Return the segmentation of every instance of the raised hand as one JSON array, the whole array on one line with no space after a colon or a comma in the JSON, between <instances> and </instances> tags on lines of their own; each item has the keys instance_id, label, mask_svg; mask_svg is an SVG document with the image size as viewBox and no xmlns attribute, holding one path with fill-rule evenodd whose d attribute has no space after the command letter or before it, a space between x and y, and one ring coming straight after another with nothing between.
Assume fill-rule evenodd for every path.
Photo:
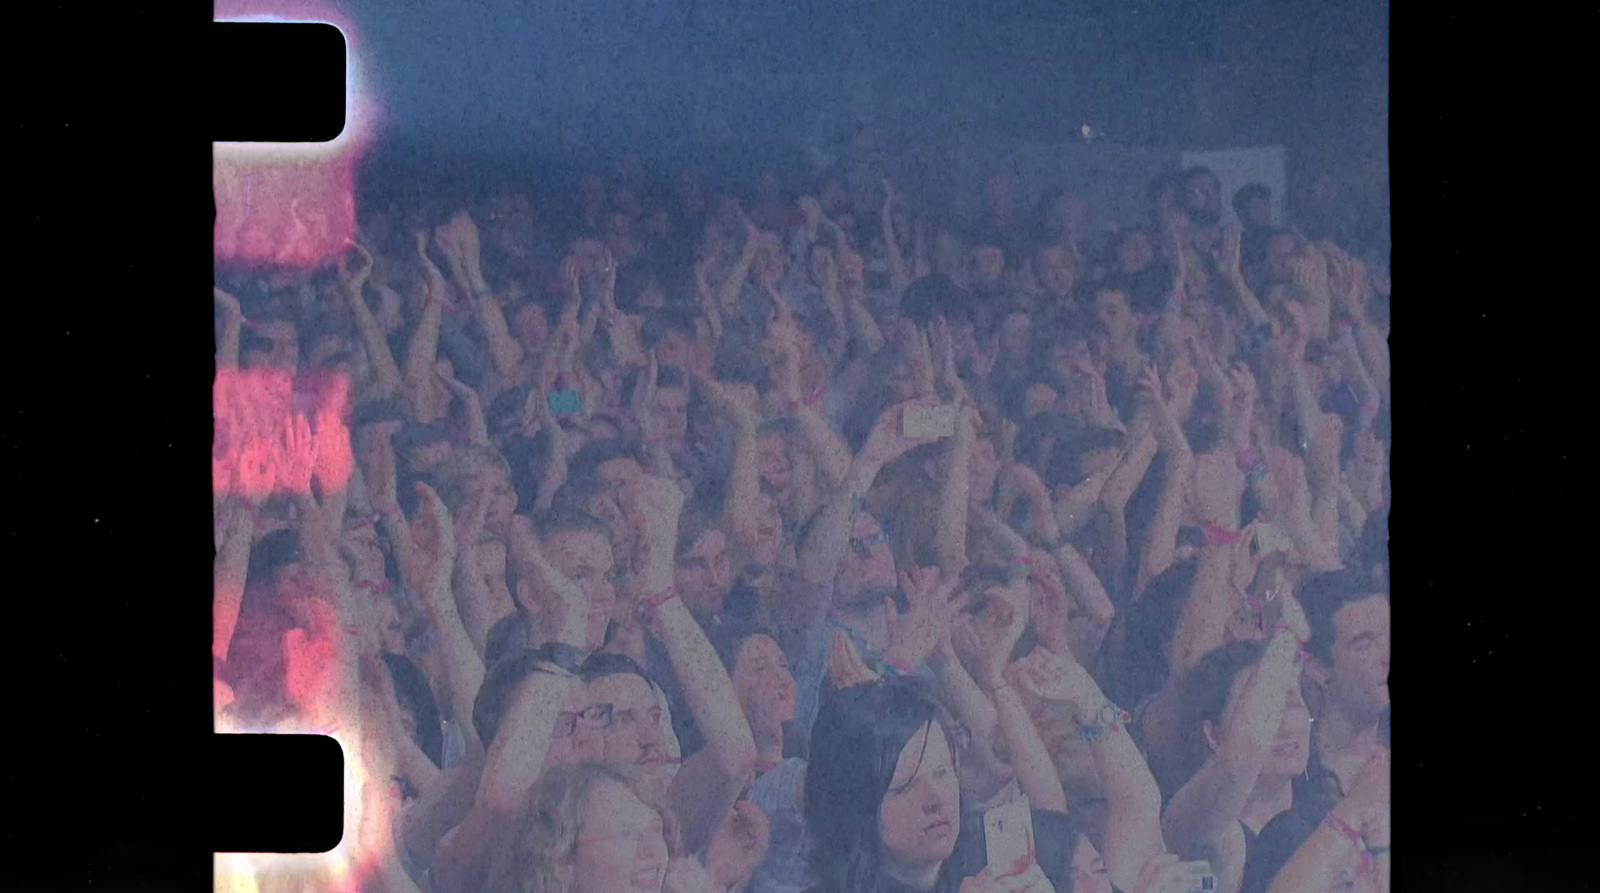
<instances>
[{"instance_id":1,"label":"raised hand","mask_svg":"<svg viewBox=\"0 0 1600 893\"><path fill-rule=\"evenodd\" d=\"M882 466L917 447L938 442L937 438L908 437L904 433L904 413L909 408L928 408L939 404L934 399L917 399L893 405L878 417L859 455L862 460Z\"/></svg>"},{"instance_id":2,"label":"raised hand","mask_svg":"<svg viewBox=\"0 0 1600 893\"><path fill-rule=\"evenodd\" d=\"M899 572L901 590L905 595L910 609L903 614L899 612L893 598L885 598L885 609L888 620L890 645L886 659L896 665L909 668L919 667L948 640L955 620L972 599L970 595L956 600L950 598L959 584L958 575L942 575L937 567L920 567L911 572Z\"/></svg>"},{"instance_id":3,"label":"raised hand","mask_svg":"<svg viewBox=\"0 0 1600 893\"><path fill-rule=\"evenodd\" d=\"M1100 689L1091 676L1070 653L1048 649L1035 649L1026 657L1010 665L1006 670L1007 679L1019 689L1035 699L1073 705L1076 711L1086 712L1099 709L1101 705Z\"/></svg>"},{"instance_id":4,"label":"raised hand","mask_svg":"<svg viewBox=\"0 0 1600 893\"><path fill-rule=\"evenodd\" d=\"M1238 278L1241 273L1242 228L1237 222L1224 226L1221 243L1215 251L1214 258L1218 268L1226 278L1233 280Z\"/></svg>"},{"instance_id":5,"label":"raised hand","mask_svg":"<svg viewBox=\"0 0 1600 893\"><path fill-rule=\"evenodd\" d=\"M242 320L242 312L238 298L220 288L214 286L214 303L223 314L225 319L232 320Z\"/></svg>"},{"instance_id":6,"label":"raised hand","mask_svg":"<svg viewBox=\"0 0 1600 893\"><path fill-rule=\"evenodd\" d=\"M283 432L283 448L277 466L278 485L294 494L309 494L316 464L315 441L309 420L303 415L295 413L285 418Z\"/></svg>"},{"instance_id":7,"label":"raised hand","mask_svg":"<svg viewBox=\"0 0 1600 893\"><path fill-rule=\"evenodd\" d=\"M983 614L974 617L966 627L976 639L979 647L977 664L974 668L974 678L989 691L1001 684L1010 657L1028 624L1030 603L1025 590L1019 592L1017 586L990 590L995 593Z\"/></svg>"},{"instance_id":8,"label":"raised hand","mask_svg":"<svg viewBox=\"0 0 1600 893\"><path fill-rule=\"evenodd\" d=\"M706 871L722 890L737 889L750 878L765 858L770 838L770 827L766 815L749 800L741 800L734 805L714 834L708 846L705 861Z\"/></svg>"},{"instance_id":9,"label":"raised hand","mask_svg":"<svg viewBox=\"0 0 1600 893\"><path fill-rule=\"evenodd\" d=\"M420 500L417 515L409 526L413 543L413 572L417 575L413 583L419 598L448 597L450 580L453 573L458 541L455 528L448 510L435 490L427 484L418 482L415 487Z\"/></svg>"}]
</instances>

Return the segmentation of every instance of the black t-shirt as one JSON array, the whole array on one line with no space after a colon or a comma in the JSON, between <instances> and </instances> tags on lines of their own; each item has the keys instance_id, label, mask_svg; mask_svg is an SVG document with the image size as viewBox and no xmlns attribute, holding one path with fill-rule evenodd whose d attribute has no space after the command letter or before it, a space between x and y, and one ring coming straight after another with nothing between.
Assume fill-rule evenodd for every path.
<instances>
[{"instance_id":1,"label":"black t-shirt","mask_svg":"<svg viewBox=\"0 0 1600 893\"><path fill-rule=\"evenodd\" d=\"M957 893L963 880L979 874L987 864L982 811L964 811L961 818L961 829L952 855L945 863L933 888L923 891L881 876L875 884L864 890L838 890L826 885L815 886L809 893ZM1059 893L1072 893L1072 858L1080 833L1075 823L1064 813L1035 809L1033 813L1034 837L1037 860L1044 874Z\"/></svg>"},{"instance_id":2,"label":"black t-shirt","mask_svg":"<svg viewBox=\"0 0 1600 893\"><path fill-rule=\"evenodd\" d=\"M1240 893L1265 893L1278 873L1301 845L1314 833L1322 818L1313 814L1313 810L1291 808L1275 817L1264 826L1259 835L1252 833L1248 827L1243 828L1246 840L1244 873Z\"/></svg>"}]
</instances>

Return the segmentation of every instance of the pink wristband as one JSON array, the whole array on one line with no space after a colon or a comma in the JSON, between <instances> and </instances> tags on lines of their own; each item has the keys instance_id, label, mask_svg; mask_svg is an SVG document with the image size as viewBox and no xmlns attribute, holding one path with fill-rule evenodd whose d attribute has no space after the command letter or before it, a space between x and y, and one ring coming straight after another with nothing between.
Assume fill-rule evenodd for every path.
<instances>
[{"instance_id":1,"label":"pink wristband","mask_svg":"<svg viewBox=\"0 0 1600 893\"><path fill-rule=\"evenodd\" d=\"M678 596L678 588L674 585L660 592L642 599L638 607L639 618L646 623L652 622L660 607L672 599Z\"/></svg>"}]
</instances>

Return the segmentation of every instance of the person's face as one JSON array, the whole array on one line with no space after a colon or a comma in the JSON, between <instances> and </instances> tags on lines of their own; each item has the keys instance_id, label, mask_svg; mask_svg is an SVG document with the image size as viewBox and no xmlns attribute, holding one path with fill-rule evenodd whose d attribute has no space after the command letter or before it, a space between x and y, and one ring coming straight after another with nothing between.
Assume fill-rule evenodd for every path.
<instances>
[{"instance_id":1,"label":"person's face","mask_svg":"<svg viewBox=\"0 0 1600 893\"><path fill-rule=\"evenodd\" d=\"M942 728L936 723L931 723L914 734L901 751L889 788L880 805L880 841L885 861L909 868L921 868L943 862L953 852L960 827L959 802L959 781L951 749Z\"/></svg>"},{"instance_id":2,"label":"person's face","mask_svg":"<svg viewBox=\"0 0 1600 893\"><path fill-rule=\"evenodd\" d=\"M745 714L754 722L767 722L777 726L794 719L796 710L796 682L790 670L786 655L771 636L756 635L748 638L741 644L731 676L735 691Z\"/></svg>"},{"instance_id":3,"label":"person's face","mask_svg":"<svg viewBox=\"0 0 1600 893\"><path fill-rule=\"evenodd\" d=\"M894 558L884 531L876 519L864 512L857 515L851 534L850 547L842 561L835 588L836 594L843 603L870 602L881 597L886 591L893 590L897 584Z\"/></svg>"},{"instance_id":4,"label":"person's face","mask_svg":"<svg viewBox=\"0 0 1600 893\"><path fill-rule=\"evenodd\" d=\"M552 565L587 595L589 609L586 624L586 638L589 649L597 649L604 641L606 629L616 604L613 552L607 539L596 532L584 531L562 531L551 536L545 546L547 556Z\"/></svg>"},{"instance_id":5,"label":"person's face","mask_svg":"<svg viewBox=\"0 0 1600 893\"><path fill-rule=\"evenodd\" d=\"M618 673L593 680L589 685L591 701L612 704L612 720L604 735L604 758L606 762L639 771L654 783L663 783L668 779L667 752L661 726L663 712L652 687L644 678L632 673Z\"/></svg>"},{"instance_id":6,"label":"person's face","mask_svg":"<svg viewBox=\"0 0 1600 893\"><path fill-rule=\"evenodd\" d=\"M713 617L720 613L732 582L732 573L728 553L726 535L720 530L708 530L695 541L691 548L676 559L675 582L686 605L696 616Z\"/></svg>"},{"instance_id":7,"label":"person's face","mask_svg":"<svg viewBox=\"0 0 1600 893\"><path fill-rule=\"evenodd\" d=\"M755 262L758 277L763 281L780 282L783 278L786 271L786 259L784 253L779 249L768 245L760 249Z\"/></svg>"},{"instance_id":8,"label":"person's face","mask_svg":"<svg viewBox=\"0 0 1600 893\"><path fill-rule=\"evenodd\" d=\"M1026 313L1012 313L1006 317L1001 327L999 343L1005 355L1021 357L1026 354L1031 326L1031 317Z\"/></svg>"},{"instance_id":9,"label":"person's face","mask_svg":"<svg viewBox=\"0 0 1600 893\"><path fill-rule=\"evenodd\" d=\"M555 732L546 753L544 767L546 771L555 767L590 761L598 761L604 759L604 727L600 724L599 707L593 700L586 685L574 685L569 688L562 702Z\"/></svg>"},{"instance_id":10,"label":"person's face","mask_svg":"<svg viewBox=\"0 0 1600 893\"><path fill-rule=\"evenodd\" d=\"M530 353L535 353L543 349L550 337L550 326L542 306L535 304L528 304L519 310L515 318L516 334L520 345Z\"/></svg>"},{"instance_id":11,"label":"person's face","mask_svg":"<svg viewBox=\"0 0 1600 893\"><path fill-rule=\"evenodd\" d=\"M682 449L687 434L689 393L684 388L658 388L648 409L654 429L662 436L670 449Z\"/></svg>"},{"instance_id":12,"label":"person's face","mask_svg":"<svg viewBox=\"0 0 1600 893\"><path fill-rule=\"evenodd\" d=\"M912 364L909 358L903 358L896 362L890 372L888 384L896 402L902 402L910 399L916 395L916 386Z\"/></svg>"},{"instance_id":13,"label":"person's face","mask_svg":"<svg viewBox=\"0 0 1600 893\"><path fill-rule=\"evenodd\" d=\"M784 439L778 434L768 434L758 439L758 459L762 483L774 493L782 496L788 494L791 483L791 468Z\"/></svg>"},{"instance_id":14,"label":"person's face","mask_svg":"<svg viewBox=\"0 0 1600 893\"><path fill-rule=\"evenodd\" d=\"M1071 889L1076 893L1113 893L1113 889L1105 863L1103 858L1090 842L1087 836L1079 835L1073 854L1072 864L1073 882Z\"/></svg>"},{"instance_id":15,"label":"person's face","mask_svg":"<svg viewBox=\"0 0 1600 893\"><path fill-rule=\"evenodd\" d=\"M1184 207L1196 221L1208 225L1216 222L1221 217L1221 196L1219 183L1212 175L1197 175L1192 177L1185 183Z\"/></svg>"},{"instance_id":16,"label":"person's face","mask_svg":"<svg viewBox=\"0 0 1600 893\"><path fill-rule=\"evenodd\" d=\"M481 473L474 482L475 486L482 487L487 491L488 506L485 518L485 528L491 530L503 531L509 523L517 505L518 497L511 484L509 476L503 469L495 468Z\"/></svg>"},{"instance_id":17,"label":"person's face","mask_svg":"<svg viewBox=\"0 0 1600 893\"><path fill-rule=\"evenodd\" d=\"M973 267L978 282L985 284L992 284L998 282L1004 272L1005 264L1003 250L996 246L979 245L972 250Z\"/></svg>"},{"instance_id":18,"label":"person's face","mask_svg":"<svg viewBox=\"0 0 1600 893\"><path fill-rule=\"evenodd\" d=\"M1130 309L1127 296L1119 291L1102 291L1095 297L1095 306L1096 318L1103 332L1118 342L1132 338L1137 330L1138 321Z\"/></svg>"},{"instance_id":19,"label":"person's face","mask_svg":"<svg viewBox=\"0 0 1600 893\"><path fill-rule=\"evenodd\" d=\"M1076 271L1070 255L1064 248L1052 246L1039 252L1036 258L1035 268L1041 285L1050 296L1057 298L1069 297L1076 283Z\"/></svg>"},{"instance_id":20,"label":"person's face","mask_svg":"<svg viewBox=\"0 0 1600 893\"><path fill-rule=\"evenodd\" d=\"M669 863L669 855L661 816L621 784L606 782L592 788L577 838L574 856L576 893L660 893Z\"/></svg>"},{"instance_id":21,"label":"person's face","mask_svg":"<svg viewBox=\"0 0 1600 893\"><path fill-rule=\"evenodd\" d=\"M404 654L406 649L403 628L397 607L392 599L383 595L372 596L371 604L373 615L379 631L380 646L383 651L392 654Z\"/></svg>"},{"instance_id":22,"label":"person's face","mask_svg":"<svg viewBox=\"0 0 1600 893\"><path fill-rule=\"evenodd\" d=\"M1360 601L1346 604L1334 616L1335 631L1334 660L1331 689L1332 698L1353 712L1375 713L1390 703L1388 680L1391 653L1389 601L1380 594Z\"/></svg>"}]
</instances>

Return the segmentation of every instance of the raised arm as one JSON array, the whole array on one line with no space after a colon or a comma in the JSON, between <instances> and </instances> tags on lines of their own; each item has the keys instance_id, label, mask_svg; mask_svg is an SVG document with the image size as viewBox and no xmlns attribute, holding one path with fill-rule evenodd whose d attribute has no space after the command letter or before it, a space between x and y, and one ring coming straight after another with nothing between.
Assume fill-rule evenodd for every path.
<instances>
[{"instance_id":1,"label":"raised arm","mask_svg":"<svg viewBox=\"0 0 1600 893\"><path fill-rule=\"evenodd\" d=\"M1153 431L1160 454L1165 458L1165 474L1155 513L1148 530L1141 554L1134 591L1142 591L1147 582L1171 566L1175 555L1177 534L1182 520L1189 479L1194 463L1194 459L1180 423L1173 410L1161 396L1161 382L1153 375L1141 376L1139 384L1141 393L1152 413Z\"/></svg>"},{"instance_id":2,"label":"raised arm","mask_svg":"<svg viewBox=\"0 0 1600 893\"><path fill-rule=\"evenodd\" d=\"M1108 804L1105 861L1110 880L1120 889L1136 890L1140 871L1149 859L1166 851L1161 824L1161 792L1140 751L1126 731L1122 711L1107 699L1091 676L1072 655L1041 648L1010 667L1007 676L1012 683L1036 698L1070 704L1081 736L1089 742L1097 773L1105 788Z\"/></svg>"},{"instance_id":3,"label":"raised arm","mask_svg":"<svg viewBox=\"0 0 1600 893\"><path fill-rule=\"evenodd\" d=\"M228 515L223 544L214 557L213 654L216 659L226 661L241 607L251 548L254 538L254 507L242 494L232 498L225 510Z\"/></svg>"},{"instance_id":4,"label":"raised arm","mask_svg":"<svg viewBox=\"0 0 1600 893\"><path fill-rule=\"evenodd\" d=\"M738 389L728 387L712 378L698 377L697 383L702 393L717 412L733 426L735 433L734 446L724 511L731 536L738 542L747 546L757 539L760 476L757 441L758 418L753 406Z\"/></svg>"},{"instance_id":5,"label":"raised arm","mask_svg":"<svg viewBox=\"0 0 1600 893\"><path fill-rule=\"evenodd\" d=\"M802 395L800 387L798 333L792 320L785 320L771 328L767 345L779 357L776 377L781 397L798 425L804 444L815 461L825 486L837 486L848 475L852 460L849 446L832 427L818 405L817 395Z\"/></svg>"},{"instance_id":6,"label":"raised arm","mask_svg":"<svg viewBox=\"0 0 1600 893\"><path fill-rule=\"evenodd\" d=\"M363 289L370 277L374 262L370 252L358 243L354 249L363 262L353 270L347 270L342 257L339 262L340 278L343 292L380 387L377 396L381 398L394 397L404 391L404 378L378 321L367 305L363 296Z\"/></svg>"},{"instance_id":7,"label":"raised arm","mask_svg":"<svg viewBox=\"0 0 1600 893\"><path fill-rule=\"evenodd\" d=\"M481 269L480 234L468 211L461 210L447 224L438 228L435 237L443 249L458 289L469 296L487 344L495 372L508 379L515 375L524 357L522 348L512 336L499 303L491 293Z\"/></svg>"},{"instance_id":8,"label":"raised arm","mask_svg":"<svg viewBox=\"0 0 1600 893\"><path fill-rule=\"evenodd\" d=\"M1219 747L1201 769L1171 799L1162 818L1162 830L1175 851L1190 858L1202 858L1221 849L1224 834L1242 834L1237 820L1269 755L1280 725L1290 687L1298 682L1295 635L1285 629L1275 633L1260 664L1253 670L1233 713L1224 718Z\"/></svg>"},{"instance_id":9,"label":"raised arm","mask_svg":"<svg viewBox=\"0 0 1600 893\"><path fill-rule=\"evenodd\" d=\"M741 209L739 213L746 230L746 240L740 255L718 293L717 303L724 311L737 314L740 294L747 279L756 254L762 243L761 232Z\"/></svg>"},{"instance_id":10,"label":"raised arm","mask_svg":"<svg viewBox=\"0 0 1600 893\"><path fill-rule=\"evenodd\" d=\"M891 286L898 292L903 292L912 282L911 271L900 249L893 223L893 210L898 200L890 180L884 179L885 196L881 214L882 220L882 237L885 245L891 279Z\"/></svg>"},{"instance_id":11,"label":"raised arm","mask_svg":"<svg viewBox=\"0 0 1600 893\"><path fill-rule=\"evenodd\" d=\"M424 267L428 281L427 296L422 316L408 346L404 376L413 404L420 409L434 377L442 321L443 305L446 286L442 275L427 254L427 233L419 232L416 236L418 254Z\"/></svg>"},{"instance_id":12,"label":"raised arm","mask_svg":"<svg viewBox=\"0 0 1600 893\"><path fill-rule=\"evenodd\" d=\"M1341 889L1344 872L1353 868L1355 874L1374 872L1378 891L1388 893L1390 885L1390 759L1386 752L1380 751L1371 758L1352 784L1352 789L1280 870L1267 893L1292 893Z\"/></svg>"},{"instance_id":13,"label":"raised arm","mask_svg":"<svg viewBox=\"0 0 1600 893\"><path fill-rule=\"evenodd\" d=\"M985 616L976 618L966 634L976 639L978 654L973 674L976 682L992 701L999 736L1006 744L1012 769L1021 788L1034 808L1064 813L1068 811L1068 802L1058 774L1048 752L1016 690L1004 675L1013 651L1028 623L1030 598L1026 576L1014 576L1013 582L1002 590L1002 597L990 605Z\"/></svg>"},{"instance_id":14,"label":"raised arm","mask_svg":"<svg viewBox=\"0 0 1600 893\"><path fill-rule=\"evenodd\" d=\"M241 333L243 317L238 299L220 288L214 287L214 303L222 315L223 331L217 348L216 363L218 369L235 369L239 367Z\"/></svg>"},{"instance_id":15,"label":"raised arm","mask_svg":"<svg viewBox=\"0 0 1600 893\"><path fill-rule=\"evenodd\" d=\"M707 747L687 761L673 781L670 793L675 811L682 821L687 849L694 851L702 847L752 776L757 753L754 740L728 674L700 627L673 589L675 544L684 495L674 482L660 478L645 478L636 492L641 516L647 519L648 561L642 581L647 600L640 605L647 628L663 643L693 718L704 733ZM657 602L656 593L673 593Z\"/></svg>"},{"instance_id":16,"label":"raised arm","mask_svg":"<svg viewBox=\"0 0 1600 893\"><path fill-rule=\"evenodd\" d=\"M461 401L467 417L468 437L471 444L481 446L492 446L481 399L475 389L459 380L448 365L441 362L435 366L440 381L455 398Z\"/></svg>"},{"instance_id":17,"label":"raised arm","mask_svg":"<svg viewBox=\"0 0 1600 893\"><path fill-rule=\"evenodd\" d=\"M1230 287L1237 298L1246 318L1252 327L1268 326L1271 322L1265 310L1243 277L1241 267L1242 226L1234 222L1224 227L1223 238L1216 257L1217 265L1223 279Z\"/></svg>"},{"instance_id":18,"label":"raised arm","mask_svg":"<svg viewBox=\"0 0 1600 893\"><path fill-rule=\"evenodd\" d=\"M941 483L935 545L940 567L946 574L959 575L968 564L966 553L970 486L969 464L974 442L976 438L977 410L968 404L958 408L955 436L943 465L944 478Z\"/></svg>"}]
</instances>

